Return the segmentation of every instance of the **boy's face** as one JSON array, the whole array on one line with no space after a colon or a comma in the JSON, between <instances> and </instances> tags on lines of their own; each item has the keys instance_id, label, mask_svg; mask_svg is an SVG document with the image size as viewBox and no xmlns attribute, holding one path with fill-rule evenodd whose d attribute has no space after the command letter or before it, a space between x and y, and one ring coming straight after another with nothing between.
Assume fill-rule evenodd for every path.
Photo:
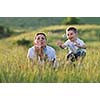
<instances>
[{"instance_id":1,"label":"boy's face","mask_svg":"<svg viewBox=\"0 0 100 100\"><path fill-rule=\"evenodd\" d=\"M44 35L37 35L34 41L34 45L42 47L45 47L46 45L46 39Z\"/></svg>"},{"instance_id":2,"label":"boy's face","mask_svg":"<svg viewBox=\"0 0 100 100\"><path fill-rule=\"evenodd\" d=\"M78 33L76 33L72 30L68 31L66 34L68 39L72 41L75 40L77 35L76 34Z\"/></svg>"}]
</instances>

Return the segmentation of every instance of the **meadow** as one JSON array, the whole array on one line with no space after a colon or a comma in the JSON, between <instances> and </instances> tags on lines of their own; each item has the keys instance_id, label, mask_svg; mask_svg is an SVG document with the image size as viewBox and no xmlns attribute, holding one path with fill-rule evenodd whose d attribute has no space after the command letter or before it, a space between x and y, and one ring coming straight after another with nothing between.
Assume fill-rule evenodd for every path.
<instances>
[{"instance_id":1,"label":"meadow","mask_svg":"<svg viewBox=\"0 0 100 100\"><path fill-rule=\"evenodd\" d=\"M65 29L69 26L59 25L55 25L46 27L42 28L39 28L34 30L30 32L19 34L21 35L12 36L8 38L2 39L0 41L0 82L3 83L99 83L100 81L100 25L73 25L76 26L78 28L79 32L79 37L84 40L87 45L87 54L82 65L80 66L78 66L74 67L67 65L65 58L67 51L68 50L63 50L58 47L56 43L58 41L56 40L61 40L62 42L66 41L66 37L64 37ZM36 62L35 67L33 71L32 68L28 67L27 56L27 54L28 48L32 46L32 43L34 35L36 32L40 32L41 31L46 32L47 34L48 40L48 44L55 48L57 57L57 61L59 62L59 67L56 69L54 70L47 62L44 66L44 69L40 78L39 70L39 66ZM29 40L31 43L31 44L27 46L25 45L19 45L15 42L24 38L25 40Z\"/></svg>"}]
</instances>

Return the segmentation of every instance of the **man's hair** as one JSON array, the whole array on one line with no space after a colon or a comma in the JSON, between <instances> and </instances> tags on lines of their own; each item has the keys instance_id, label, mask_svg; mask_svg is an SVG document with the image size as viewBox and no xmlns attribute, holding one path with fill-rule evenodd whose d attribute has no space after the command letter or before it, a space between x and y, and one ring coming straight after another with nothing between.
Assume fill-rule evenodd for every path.
<instances>
[{"instance_id":1,"label":"man's hair","mask_svg":"<svg viewBox=\"0 0 100 100\"><path fill-rule=\"evenodd\" d=\"M68 27L66 30L66 32L71 30L75 32L76 33L78 33L78 30L74 27Z\"/></svg>"},{"instance_id":2,"label":"man's hair","mask_svg":"<svg viewBox=\"0 0 100 100\"><path fill-rule=\"evenodd\" d=\"M47 41L47 38L44 32L39 32L35 34L35 40L38 35L43 35Z\"/></svg>"}]
</instances>

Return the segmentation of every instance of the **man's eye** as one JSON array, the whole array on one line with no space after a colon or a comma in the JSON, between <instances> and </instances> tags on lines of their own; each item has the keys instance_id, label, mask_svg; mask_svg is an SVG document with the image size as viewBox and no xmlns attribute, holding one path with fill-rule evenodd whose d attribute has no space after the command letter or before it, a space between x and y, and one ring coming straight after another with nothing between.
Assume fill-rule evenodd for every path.
<instances>
[{"instance_id":1,"label":"man's eye","mask_svg":"<svg viewBox=\"0 0 100 100\"><path fill-rule=\"evenodd\" d=\"M42 37L42 40L46 39Z\"/></svg>"},{"instance_id":2,"label":"man's eye","mask_svg":"<svg viewBox=\"0 0 100 100\"><path fill-rule=\"evenodd\" d=\"M37 40L40 40L40 38L37 38Z\"/></svg>"}]
</instances>

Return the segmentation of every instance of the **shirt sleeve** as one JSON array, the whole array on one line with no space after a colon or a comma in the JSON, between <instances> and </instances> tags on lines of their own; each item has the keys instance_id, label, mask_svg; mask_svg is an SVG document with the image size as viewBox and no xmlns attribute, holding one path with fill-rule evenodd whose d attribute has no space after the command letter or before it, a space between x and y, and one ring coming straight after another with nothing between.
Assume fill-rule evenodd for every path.
<instances>
[{"instance_id":1,"label":"shirt sleeve","mask_svg":"<svg viewBox=\"0 0 100 100\"><path fill-rule=\"evenodd\" d=\"M56 59L56 53L54 49L53 50L52 55L52 59Z\"/></svg>"},{"instance_id":2,"label":"shirt sleeve","mask_svg":"<svg viewBox=\"0 0 100 100\"><path fill-rule=\"evenodd\" d=\"M68 45L68 41L66 41L63 45L67 47Z\"/></svg>"},{"instance_id":3,"label":"shirt sleeve","mask_svg":"<svg viewBox=\"0 0 100 100\"><path fill-rule=\"evenodd\" d=\"M27 55L27 58L33 59L33 53L32 50L33 52L32 48L29 48Z\"/></svg>"},{"instance_id":4,"label":"shirt sleeve","mask_svg":"<svg viewBox=\"0 0 100 100\"><path fill-rule=\"evenodd\" d=\"M82 46L86 44L85 43L82 39L80 42L81 47Z\"/></svg>"},{"instance_id":5,"label":"shirt sleeve","mask_svg":"<svg viewBox=\"0 0 100 100\"><path fill-rule=\"evenodd\" d=\"M54 49L51 47L49 47L47 53L49 61L54 61L52 60L56 59L56 54L55 49Z\"/></svg>"}]
</instances>

